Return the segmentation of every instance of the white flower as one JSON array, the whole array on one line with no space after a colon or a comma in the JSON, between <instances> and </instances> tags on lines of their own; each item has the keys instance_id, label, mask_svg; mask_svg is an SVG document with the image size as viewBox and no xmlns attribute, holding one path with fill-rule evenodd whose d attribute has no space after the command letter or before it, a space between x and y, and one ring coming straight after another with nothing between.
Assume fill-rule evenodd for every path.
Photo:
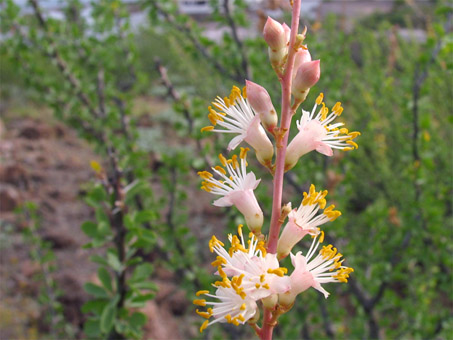
<instances>
[{"instance_id":1,"label":"white flower","mask_svg":"<svg viewBox=\"0 0 453 340\"><path fill-rule=\"evenodd\" d=\"M249 236L250 238L246 244L242 232L242 224L238 228L238 235L229 235L230 247L227 252L223 243L213 236L209 243L210 250L218 255L212 265L218 269L216 273L223 279L213 283L217 289L215 295L211 295L208 291L199 291L197 297L202 294L222 301L219 302L209 302L204 299L195 299L193 303L199 306L213 305L213 308L208 308L206 312L197 311L198 314L208 319L214 317L213 321L205 321L200 330L204 330L208 326L216 322L228 322L237 325L244 323L255 315L257 307L256 301L274 294L283 294L290 289L290 279L286 274L288 269L280 267L275 254L267 254L262 241L258 241L251 232Z\"/></svg>"},{"instance_id":2,"label":"white flower","mask_svg":"<svg viewBox=\"0 0 453 340\"><path fill-rule=\"evenodd\" d=\"M244 215L247 225L251 231L259 234L263 223L263 213L257 201L253 191L258 185L261 180L257 180L253 172L246 173L246 155L249 148L241 148L240 159L240 165L236 155L233 155L232 158L227 160L223 155L218 155L223 167L217 166L211 169L222 179L217 179L209 172L205 171L197 173L203 180L201 188L206 191L222 197L213 202L214 206L225 207L234 205Z\"/></svg>"},{"instance_id":3,"label":"white flower","mask_svg":"<svg viewBox=\"0 0 453 340\"><path fill-rule=\"evenodd\" d=\"M303 192L304 197L299 208L291 211L288 216L288 221L279 239L277 250L278 258L280 259L286 257L291 251L295 244L297 244L305 235L309 234L315 236L319 234L319 226L334 220L341 215L341 212L332 209L336 206L332 205L325 209L322 214L317 214L320 209L324 209L326 205L326 202L325 198L328 192L326 190L318 192L315 191L315 187L312 183L309 193Z\"/></svg>"},{"instance_id":4,"label":"white flower","mask_svg":"<svg viewBox=\"0 0 453 340\"><path fill-rule=\"evenodd\" d=\"M330 114L328 114L328 109L323 102L323 94L321 93L318 97L311 113L303 110L302 119L297 121L297 125L299 132L293 139L288 146L285 161L285 169L286 171L294 167L300 157L309 152L315 150L327 156L333 156L333 149L348 151L358 147L357 143L352 140L361 134L358 132L349 132L346 128L342 127L345 123L341 123L330 124L336 117L341 115L343 109L339 101L334 105ZM314 114L319 104L323 106L315 116Z\"/></svg>"},{"instance_id":5,"label":"white flower","mask_svg":"<svg viewBox=\"0 0 453 340\"><path fill-rule=\"evenodd\" d=\"M319 245L324 240L324 234L322 231L319 238L315 237L309 250L304 257L300 251L294 255L291 252L291 259L292 263L295 268L290 277L291 283L291 290L285 294L280 295L282 301L293 302L296 296L300 293L312 287L324 294L326 299L330 294L322 287L322 284L330 282L347 282L350 273L352 273L353 269L342 265L344 259L340 260L342 256L333 245L323 246L316 257L312 258L316 251Z\"/></svg>"},{"instance_id":6,"label":"white flower","mask_svg":"<svg viewBox=\"0 0 453 340\"><path fill-rule=\"evenodd\" d=\"M207 126L201 129L201 131L211 131L220 133L237 134L228 144L228 150L233 150L243 141L247 142L255 151L258 159L262 164L267 165L271 164L273 153L273 146L260 122L260 116L255 114L246 97L245 88L242 95L241 91L238 87L234 86L229 97L222 98L218 97L211 104L220 112L215 111L210 105L208 118L213 126ZM215 129L216 125L222 127L222 129Z\"/></svg>"}]
</instances>

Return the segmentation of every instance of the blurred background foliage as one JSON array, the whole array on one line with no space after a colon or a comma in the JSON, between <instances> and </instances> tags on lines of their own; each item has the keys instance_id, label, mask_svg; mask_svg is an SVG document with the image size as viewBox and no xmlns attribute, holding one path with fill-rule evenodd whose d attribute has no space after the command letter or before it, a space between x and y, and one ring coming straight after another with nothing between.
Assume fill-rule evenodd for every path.
<instances>
[{"instance_id":1,"label":"blurred background foliage","mask_svg":"<svg viewBox=\"0 0 453 340\"><path fill-rule=\"evenodd\" d=\"M333 202L342 213L342 217L325 227L327 240L339 248L355 271L349 284L327 286L332 295L326 300L314 290L301 295L292 311L282 317L275 334L277 339L346 339L373 338L449 339L453 333L452 159L453 61L452 8L440 0L420 3L396 1L390 14L376 13L344 25L348 19L338 15L325 15L322 20L302 17L302 23L308 26L307 44L314 59L321 59L322 76L302 107L310 111L318 92L323 92L328 107L341 100L345 109L342 118L349 129L363 133L358 139L359 149L349 153L337 153L330 159L314 152L305 156L286 178L284 200L296 205L311 183L329 190L328 202ZM143 183L131 197L142 194L144 202L124 201L135 212L124 216L123 225L139 239L134 245L143 261L169 269L177 274L177 282L191 300L196 290L211 283L207 242L213 233L221 237L234 230L241 218L234 209L213 214L210 207L201 207L202 214L194 213L196 204L209 203L210 196L199 202L198 182L196 172L216 163L215 155L225 150L227 138L200 133L200 128L207 124L207 105L218 95L227 95L232 85L243 86L246 78L267 87L275 106L279 106L279 85L267 60L266 45L259 34L240 36L241 30L255 30L261 20L248 20L251 13L244 1L211 1L214 9L209 17L197 20L179 13L176 2L154 0L136 2L140 12L147 13L148 23L132 30L127 4L117 1L92 1L92 20L80 15L84 3L72 0L62 3L64 20L46 17L44 26L32 11L23 11L11 1L2 1L1 96L9 108L27 104L52 106L57 117L78 131L102 156L108 169L109 150L93 131L102 131L117 151L119 168L137 178ZM268 221L271 207L271 177L254 161L250 161L262 181L258 189L259 200ZM250 338L250 329L216 325L203 333L203 338ZM103 120L90 113L81 93L96 107L100 105L99 78L101 70L105 81L103 89L108 112ZM122 335L140 337L141 317L134 321L117 311L110 321L121 319L133 326L129 330L117 329ZM96 192L100 185L93 180L93 191L86 198L95 209L108 199ZM204 33L208 23L222 32L217 39L208 38ZM185 313L185 323L192 326L199 322L190 308ZM138 275L126 265L125 275ZM137 182L122 178L124 187ZM110 331L98 318L100 330ZM304 241L298 248L305 251L309 241ZM148 220L152 226L139 226ZM129 132L121 133L125 123ZM153 278L153 269L145 270ZM58 58L67 66L62 68Z\"/></svg>"}]
</instances>

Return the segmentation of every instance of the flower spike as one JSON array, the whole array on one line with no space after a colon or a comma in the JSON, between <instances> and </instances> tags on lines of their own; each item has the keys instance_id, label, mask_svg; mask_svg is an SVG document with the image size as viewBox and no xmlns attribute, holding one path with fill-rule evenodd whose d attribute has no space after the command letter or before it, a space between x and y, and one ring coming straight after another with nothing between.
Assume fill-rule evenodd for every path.
<instances>
[{"instance_id":1,"label":"flower spike","mask_svg":"<svg viewBox=\"0 0 453 340\"><path fill-rule=\"evenodd\" d=\"M288 221L279 239L277 250L278 258L280 259L284 258L290 253L292 249L305 235L309 234L315 236L320 233L319 226L334 220L341 215L340 211L333 210L334 206L332 205L326 208L326 200L327 190L316 192L315 187L312 183L309 193L303 192L304 197L299 208L291 211L288 216ZM323 214L317 214L320 209L324 209Z\"/></svg>"},{"instance_id":2,"label":"flower spike","mask_svg":"<svg viewBox=\"0 0 453 340\"><path fill-rule=\"evenodd\" d=\"M349 132L347 128L342 127L345 123L341 123L330 124L336 117L342 115L343 108L339 102L334 105L330 114L328 109L323 102L323 94L321 93L318 97L311 113L303 110L301 120L297 121L297 125L299 132L294 138L288 146L285 161L285 171L287 171L295 166L299 158L303 155L311 151L315 150L327 156L333 156L332 148L346 151L357 149L358 145L353 141L361 132ZM323 105L322 106L315 117L315 111L319 105Z\"/></svg>"},{"instance_id":3,"label":"flower spike","mask_svg":"<svg viewBox=\"0 0 453 340\"><path fill-rule=\"evenodd\" d=\"M212 125L202 128L202 131L211 131L220 133L237 134L228 144L228 151L233 150L243 141L247 142L255 150L257 158L262 165L270 166L274 152L272 144L264 129L261 125L260 117L255 112L252 108L247 98L246 90L241 91L238 87L233 86L230 96L223 98L217 97L209 108L209 113L208 117ZM215 128L219 125L222 129Z\"/></svg>"},{"instance_id":4,"label":"flower spike","mask_svg":"<svg viewBox=\"0 0 453 340\"><path fill-rule=\"evenodd\" d=\"M213 172L222 179L215 179L213 174L207 171L203 171L198 173L203 180L201 189L211 193L222 197L214 201L213 205L221 207L225 207L234 205L243 215L250 230L257 235L261 234L261 229L263 222L263 213L257 201L253 191L258 185L261 180L257 180L253 172L246 173L246 168L247 165L246 156L248 148L241 148L240 157L239 162L237 155L233 155L231 159L227 159L220 153L219 158L223 166L217 166L212 168Z\"/></svg>"}]
</instances>

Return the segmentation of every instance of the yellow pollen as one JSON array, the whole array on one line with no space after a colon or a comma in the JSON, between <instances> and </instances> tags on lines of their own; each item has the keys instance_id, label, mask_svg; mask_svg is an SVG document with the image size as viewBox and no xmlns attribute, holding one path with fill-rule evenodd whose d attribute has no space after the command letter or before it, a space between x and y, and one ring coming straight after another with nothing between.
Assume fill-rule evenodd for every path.
<instances>
[{"instance_id":1,"label":"yellow pollen","mask_svg":"<svg viewBox=\"0 0 453 340\"><path fill-rule=\"evenodd\" d=\"M324 93L320 93L316 100L316 104L319 105L322 103L324 95L322 94Z\"/></svg>"},{"instance_id":2,"label":"yellow pollen","mask_svg":"<svg viewBox=\"0 0 453 340\"><path fill-rule=\"evenodd\" d=\"M202 317L208 319L213 315L207 312L202 312L197 309L196 308L196 313Z\"/></svg>"},{"instance_id":3,"label":"yellow pollen","mask_svg":"<svg viewBox=\"0 0 453 340\"><path fill-rule=\"evenodd\" d=\"M241 146L240 157L241 159L245 159L248 151L251 149L247 148L242 148Z\"/></svg>"},{"instance_id":4,"label":"yellow pollen","mask_svg":"<svg viewBox=\"0 0 453 340\"><path fill-rule=\"evenodd\" d=\"M358 149L358 144L353 141L349 140L345 142L350 145L351 145L357 149Z\"/></svg>"},{"instance_id":5,"label":"yellow pollen","mask_svg":"<svg viewBox=\"0 0 453 340\"><path fill-rule=\"evenodd\" d=\"M237 155L233 155L231 161L232 159L233 167L234 168L236 169L239 168L239 164L237 160Z\"/></svg>"},{"instance_id":6,"label":"yellow pollen","mask_svg":"<svg viewBox=\"0 0 453 340\"><path fill-rule=\"evenodd\" d=\"M209 242L209 248L212 253L214 251L214 247L218 245L222 246L223 248L224 244L220 241L213 235L210 241Z\"/></svg>"},{"instance_id":7,"label":"yellow pollen","mask_svg":"<svg viewBox=\"0 0 453 340\"><path fill-rule=\"evenodd\" d=\"M194 301L193 299L193 304L204 307L205 305L206 307L206 300L204 299L195 299Z\"/></svg>"},{"instance_id":8,"label":"yellow pollen","mask_svg":"<svg viewBox=\"0 0 453 340\"><path fill-rule=\"evenodd\" d=\"M215 169L224 175L226 175L226 171L220 166L215 166L214 169Z\"/></svg>"},{"instance_id":9,"label":"yellow pollen","mask_svg":"<svg viewBox=\"0 0 453 340\"><path fill-rule=\"evenodd\" d=\"M213 178L213 175L207 171L202 171L198 172L198 175L203 179L207 180L211 178L212 176Z\"/></svg>"},{"instance_id":10,"label":"yellow pollen","mask_svg":"<svg viewBox=\"0 0 453 340\"><path fill-rule=\"evenodd\" d=\"M244 225L240 224L238 226L238 235L241 236L243 235L242 230L243 226Z\"/></svg>"},{"instance_id":11,"label":"yellow pollen","mask_svg":"<svg viewBox=\"0 0 453 340\"><path fill-rule=\"evenodd\" d=\"M319 243L323 243L325 235L324 232L325 231L321 231L319 239Z\"/></svg>"},{"instance_id":12,"label":"yellow pollen","mask_svg":"<svg viewBox=\"0 0 453 340\"><path fill-rule=\"evenodd\" d=\"M208 126L204 127L199 131L203 132L208 131L212 131L214 128L214 126Z\"/></svg>"},{"instance_id":13,"label":"yellow pollen","mask_svg":"<svg viewBox=\"0 0 453 340\"><path fill-rule=\"evenodd\" d=\"M196 295L197 297L204 294L208 294L210 292L207 290L201 290L197 292Z\"/></svg>"},{"instance_id":14,"label":"yellow pollen","mask_svg":"<svg viewBox=\"0 0 453 340\"><path fill-rule=\"evenodd\" d=\"M218 155L219 159L224 167L226 167L227 163L227 159L221 154Z\"/></svg>"},{"instance_id":15,"label":"yellow pollen","mask_svg":"<svg viewBox=\"0 0 453 340\"><path fill-rule=\"evenodd\" d=\"M201 333L207 328L209 321L207 320L205 320L200 328L200 333Z\"/></svg>"}]
</instances>

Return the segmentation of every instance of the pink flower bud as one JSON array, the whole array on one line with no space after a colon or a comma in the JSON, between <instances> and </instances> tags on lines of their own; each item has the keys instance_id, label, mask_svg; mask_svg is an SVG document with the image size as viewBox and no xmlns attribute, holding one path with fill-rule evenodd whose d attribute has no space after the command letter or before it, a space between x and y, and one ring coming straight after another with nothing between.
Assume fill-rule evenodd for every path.
<instances>
[{"instance_id":1,"label":"pink flower bud","mask_svg":"<svg viewBox=\"0 0 453 340\"><path fill-rule=\"evenodd\" d=\"M262 123L267 130L272 131L276 127L278 118L270 97L266 89L263 87L253 82L246 80L246 88L247 98L249 103L256 113L258 113L260 117Z\"/></svg>"},{"instance_id":2,"label":"pink flower bud","mask_svg":"<svg viewBox=\"0 0 453 340\"><path fill-rule=\"evenodd\" d=\"M283 23L283 26L282 24L285 34L285 38L287 46L289 43L291 30L289 26L285 23Z\"/></svg>"},{"instance_id":3,"label":"pink flower bud","mask_svg":"<svg viewBox=\"0 0 453 340\"><path fill-rule=\"evenodd\" d=\"M269 17L268 18L265 25L263 31L264 38L268 45L273 51L277 51L281 49L286 47L286 35L284 27L278 22Z\"/></svg>"},{"instance_id":4,"label":"pink flower bud","mask_svg":"<svg viewBox=\"0 0 453 340\"><path fill-rule=\"evenodd\" d=\"M308 90L317 83L320 77L320 61L318 60L303 63L298 69L292 83L292 93L296 99L300 100L304 100L307 94L307 90Z\"/></svg>"},{"instance_id":5,"label":"pink flower bud","mask_svg":"<svg viewBox=\"0 0 453 340\"><path fill-rule=\"evenodd\" d=\"M294 68L295 72L293 72L293 78L301 65L312 60L309 52L308 49L301 48L296 52L295 57Z\"/></svg>"}]
</instances>

